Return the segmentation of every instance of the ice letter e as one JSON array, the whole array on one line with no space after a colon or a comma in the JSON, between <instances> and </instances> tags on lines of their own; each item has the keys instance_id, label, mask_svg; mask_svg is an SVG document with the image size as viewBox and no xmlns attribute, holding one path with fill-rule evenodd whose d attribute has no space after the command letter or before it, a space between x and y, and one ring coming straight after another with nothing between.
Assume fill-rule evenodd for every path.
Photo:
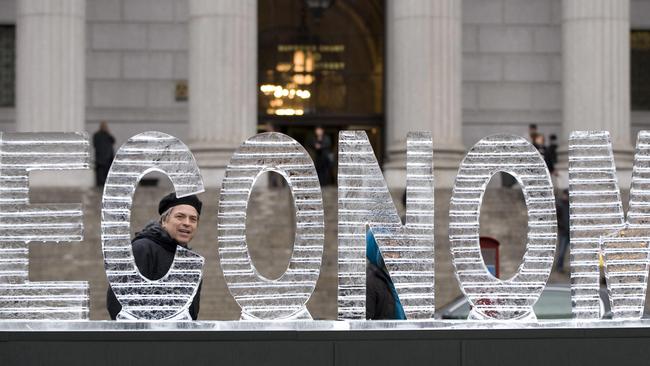
<instances>
[{"instance_id":1,"label":"ice letter e","mask_svg":"<svg viewBox=\"0 0 650 366\"><path fill-rule=\"evenodd\" d=\"M29 172L33 170L89 169L89 145L87 135L82 133L0 133L0 320L73 320L88 319L88 282L33 282L28 280L28 243L36 241L58 242L81 241L83 236L82 208L80 204L29 204Z\"/></svg>"}]
</instances>

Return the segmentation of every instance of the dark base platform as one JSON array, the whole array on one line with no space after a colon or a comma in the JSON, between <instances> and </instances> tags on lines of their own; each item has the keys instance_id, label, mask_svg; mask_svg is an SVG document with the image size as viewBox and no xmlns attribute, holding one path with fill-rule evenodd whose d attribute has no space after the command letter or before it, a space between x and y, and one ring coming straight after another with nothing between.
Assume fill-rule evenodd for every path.
<instances>
[{"instance_id":1,"label":"dark base platform","mask_svg":"<svg viewBox=\"0 0 650 366\"><path fill-rule=\"evenodd\" d=\"M161 331L142 330L134 331L0 331L0 365L97 365L176 365L311 365L496 365L500 366L573 365L610 365L617 366L650 364L650 328L597 328L593 329L482 329L460 330L447 329L383 330L327 330L205 331L201 330Z\"/></svg>"}]
</instances>

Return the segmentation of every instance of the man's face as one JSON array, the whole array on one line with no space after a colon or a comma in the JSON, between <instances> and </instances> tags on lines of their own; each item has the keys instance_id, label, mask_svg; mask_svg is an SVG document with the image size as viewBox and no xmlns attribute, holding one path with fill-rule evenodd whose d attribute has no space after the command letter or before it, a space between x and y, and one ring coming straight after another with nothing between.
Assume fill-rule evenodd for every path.
<instances>
[{"instance_id":1,"label":"man's face","mask_svg":"<svg viewBox=\"0 0 650 366\"><path fill-rule=\"evenodd\" d=\"M197 229L199 217L197 211L193 206L182 204L173 207L170 214L162 223L163 228L167 231L170 236L181 244L185 246L191 241Z\"/></svg>"}]
</instances>

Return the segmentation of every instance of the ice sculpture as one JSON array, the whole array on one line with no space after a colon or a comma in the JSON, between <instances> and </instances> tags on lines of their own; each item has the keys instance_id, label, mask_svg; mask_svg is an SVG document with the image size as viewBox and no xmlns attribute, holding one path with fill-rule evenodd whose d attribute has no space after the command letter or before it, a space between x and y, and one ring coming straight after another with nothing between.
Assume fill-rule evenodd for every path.
<instances>
[{"instance_id":1,"label":"ice sculpture","mask_svg":"<svg viewBox=\"0 0 650 366\"><path fill-rule=\"evenodd\" d=\"M372 230L395 286L408 319L427 319L433 317L434 309L434 198L432 137L426 132L409 133L407 137L407 192L406 225L401 222L371 146L364 131L340 131L339 136L338 192L338 235L339 271L338 318L343 319L365 319L366 291L366 248L365 241L367 225Z\"/></svg>"},{"instance_id":2,"label":"ice sculpture","mask_svg":"<svg viewBox=\"0 0 650 366\"><path fill-rule=\"evenodd\" d=\"M449 229L453 262L460 287L472 306L470 319L536 319L532 307L539 297L547 281L551 271L555 252L557 224L553 188L548 170L538 151L522 137L500 134L484 138L472 147L461 164L455 183L450 204ZM507 172L515 177L523 189L528 215L528 230L526 251L517 273L511 279L499 280L489 273L484 263L479 246L479 219L481 202L489 180L498 172Z\"/></svg>"},{"instance_id":3,"label":"ice sculpture","mask_svg":"<svg viewBox=\"0 0 650 366\"><path fill-rule=\"evenodd\" d=\"M638 134L630 194L629 209L626 223L619 189L609 133L604 131L575 131L570 135L569 148L571 266L571 286L574 317L580 319L600 319L599 292L600 283L599 254L604 254L605 273L613 317L620 319L632 318L638 320L643 314L648 273L648 246L650 239L650 132L644 130Z\"/></svg>"},{"instance_id":4,"label":"ice sculpture","mask_svg":"<svg viewBox=\"0 0 650 366\"><path fill-rule=\"evenodd\" d=\"M33 282L28 280L28 243L36 241L60 242L81 241L84 236L81 204L29 204L29 172L33 170L89 169L89 146L87 134L80 133L0 133L0 320L88 320L88 282Z\"/></svg>"},{"instance_id":5,"label":"ice sculpture","mask_svg":"<svg viewBox=\"0 0 650 366\"><path fill-rule=\"evenodd\" d=\"M305 305L313 292L319 275L324 243L324 225L323 206L320 186L312 160L302 146L291 138L280 133L261 133L245 141L234 154L226 170L219 201L218 218L219 252L220 262L228 288L242 310L241 319L262 319L266 320L289 319L312 319ZM287 271L276 280L267 279L258 272L251 260L246 241L246 211L251 190L257 178L262 174L271 171L281 174L287 182L293 196L296 218L296 230L292 256Z\"/></svg>"},{"instance_id":6,"label":"ice sculpture","mask_svg":"<svg viewBox=\"0 0 650 366\"><path fill-rule=\"evenodd\" d=\"M178 247L169 272L160 280L149 280L140 273L135 263L131 247L130 228L130 216L133 196L139 180L148 172L158 171L167 175L173 184L178 197L202 192L204 188L199 169L191 152L181 141L174 137L160 132L145 132L132 137L119 149L109 172L104 189L102 207L101 238L106 272L109 283L122 307L122 311L118 315L117 320L168 320L191 320L188 309L196 293L202 277L203 257L182 247Z\"/></svg>"}]
</instances>

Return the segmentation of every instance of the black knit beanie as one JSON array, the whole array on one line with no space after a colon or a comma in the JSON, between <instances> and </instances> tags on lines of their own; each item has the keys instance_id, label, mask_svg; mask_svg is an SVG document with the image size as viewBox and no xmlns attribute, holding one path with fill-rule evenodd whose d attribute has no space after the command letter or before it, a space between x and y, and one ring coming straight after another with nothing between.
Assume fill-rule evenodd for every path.
<instances>
[{"instance_id":1,"label":"black knit beanie","mask_svg":"<svg viewBox=\"0 0 650 366\"><path fill-rule=\"evenodd\" d=\"M185 204L194 207L199 215L201 214L202 203L196 195L191 195L180 198L177 198L175 192L171 192L171 193L162 198L159 204L158 213L161 214L168 210L170 208L179 205Z\"/></svg>"}]
</instances>

